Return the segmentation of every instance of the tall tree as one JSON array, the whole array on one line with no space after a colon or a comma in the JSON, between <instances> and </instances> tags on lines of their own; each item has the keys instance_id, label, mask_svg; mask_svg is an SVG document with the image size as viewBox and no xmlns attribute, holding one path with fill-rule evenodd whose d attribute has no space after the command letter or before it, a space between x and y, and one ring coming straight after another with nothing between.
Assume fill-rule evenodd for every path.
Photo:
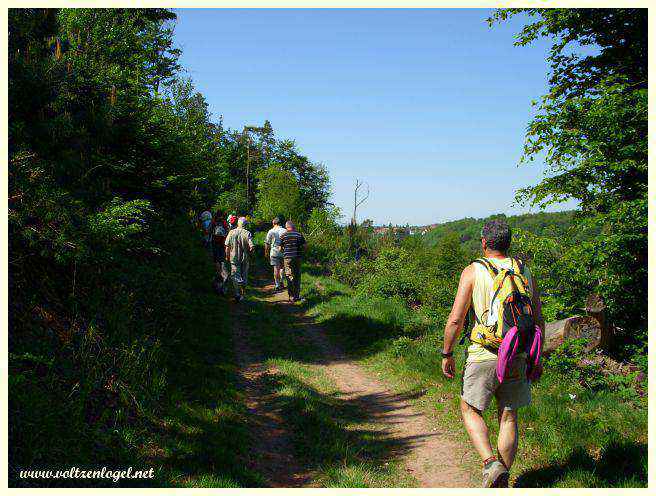
<instances>
[{"instance_id":1,"label":"tall tree","mask_svg":"<svg viewBox=\"0 0 656 496\"><path fill-rule=\"evenodd\" d=\"M528 126L523 161L532 160L542 152L548 169L540 184L519 190L518 199L543 206L569 199L578 200L584 215L578 228L591 227L602 232L594 240L577 247L580 252L576 259L583 269L578 272L578 285L601 292L609 304L609 310L616 324L625 329L627 340L646 331L647 313L647 9L499 9L489 18L490 25L523 13L530 19L517 36L516 45L524 46L543 36L553 41L548 58L551 69L548 93L542 97L535 116Z\"/></svg>"},{"instance_id":2,"label":"tall tree","mask_svg":"<svg viewBox=\"0 0 656 496\"><path fill-rule=\"evenodd\" d=\"M297 222L304 221L305 218L300 219L299 217L305 217L306 212L301 202L300 190L296 179L292 173L284 169L278 165L273 165L258 172L257 200L256 215L258 219L267 221L276 216L281 216L286 219L291 219Z\"/></svg>"}]
</instances>

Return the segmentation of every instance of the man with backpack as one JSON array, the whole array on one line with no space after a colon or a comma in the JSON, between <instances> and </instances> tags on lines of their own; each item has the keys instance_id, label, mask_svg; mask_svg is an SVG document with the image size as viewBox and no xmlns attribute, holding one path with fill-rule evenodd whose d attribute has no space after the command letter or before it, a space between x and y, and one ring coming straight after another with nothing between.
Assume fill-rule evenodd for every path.
<instances>
[{"instance_id":1,"label":"man with backpack","mask_svg":"<svg viewBox=\"0 0 656 496\"><path fill-rule=\"evenodd\" d=\"M541 332L544 328L539 291L528 267L520 261L508 256L511 240L511 230L504 220L492 220L484 225L480 235L484 258L475 261L463 270L454 303L446 324L442 357L442 370L447 379L455 376L453 348L468 319L473 325L466 331L469 337L462 382L460 405L464 423L473 445L483 461L483 487L508 487L509 471L513 463L518 445L518 409L531 403L530 383L540 377ZM493 395L496 399L499 428L496 456L493 451L482 412L489 406Z\"/></svg>"}]
</instances>

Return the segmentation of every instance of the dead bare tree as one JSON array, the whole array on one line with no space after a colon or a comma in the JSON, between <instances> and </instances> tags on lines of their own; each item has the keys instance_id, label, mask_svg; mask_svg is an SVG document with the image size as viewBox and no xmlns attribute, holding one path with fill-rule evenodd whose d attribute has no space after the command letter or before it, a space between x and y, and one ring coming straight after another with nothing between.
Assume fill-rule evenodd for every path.
<instances>
[{"instance_id":1,"label":"dead bare tree","mask_svg":"<svg viewBox=\"0 0 656 496\"><path fill-rule=\"evenodd\" d=\"M354 203L352 221L352 225L357 225L357 208L365 202L369 198L370 191L368 183L363 182L356 178L354 193ZM366 187L366 193L362 194L360 191L363 185Z\"/></svg>"},{"instance_id":2,"label":"dead bare tree","mask_svg":"<svg viewBox=\"0 0 656 496\"><path fill-rule=\"evenodd\" d=\"M353 215L349 227L348 225L349 248L349 253L355 253L356 260L358 256L356 251L354 240L357 229L357 208L361 205L368 199L370 192L368 184L356 179L354 193ZM366 188L366 192L360 191L363 186Z\"/></svg>"}]
</instances>

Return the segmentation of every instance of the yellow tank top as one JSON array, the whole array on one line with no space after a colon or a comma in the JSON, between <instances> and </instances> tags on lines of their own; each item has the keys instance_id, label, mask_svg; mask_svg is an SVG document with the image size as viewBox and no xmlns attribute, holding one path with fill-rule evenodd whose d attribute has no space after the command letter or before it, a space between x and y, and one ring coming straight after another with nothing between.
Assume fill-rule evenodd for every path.
<instances>
[{"instance_id":1,"label":"yellow tank top","mask_svg":"<svg viewBox=\"0 0 656 496\"><path fill-rule=\"evenodd\" d=\"M474 263L475 276L471 302L472 308L477 317L480 321L485 311L489 308L490 300L490 291L492 287L493 280L487 269L479 263ZM489 351L477 343L470 343L467 352L467 362L478 362L497 359L497 355ZM487 258L487 260L500 269L510 269L512 265L510 258ZM533 293L533 282L530 270L524 265L523 274L528 280L529 290L532 296ZM467 332L466 328L463 332Z\"/></svg>"}]
</instances>

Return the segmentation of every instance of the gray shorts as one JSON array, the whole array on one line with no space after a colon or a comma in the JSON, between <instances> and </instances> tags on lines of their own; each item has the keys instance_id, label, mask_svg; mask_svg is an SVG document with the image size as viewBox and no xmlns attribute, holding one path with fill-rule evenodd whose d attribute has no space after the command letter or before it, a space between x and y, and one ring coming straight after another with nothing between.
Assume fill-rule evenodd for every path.
<instances>
[{"instance_id":1,"label":"gray shorts","mask_svg":"<svg viewBox=\"0 0 656 496\"><path fill-rule=\"evenodd\" d=\"M274 267L281 268L283 267L284 260L282 256L272 256L274 257L270 257L270 265Z\"/></svg>"},{"instance_id":2,"label":"gray shorts","mask_svg":"<svg viewBox=\"0 0 656 496\"><path fill-rule=\"evenodd\" d=\"M470 362L465 365L462 384L461 398L469 405L481 411L487 408L493 396L496 396L498 407L507 410L516 410L521 407L529 405L531 401L530 385L526 376L526 359L522 357L513 361L503 383L499 383L496 373L496 360L488 360L480 362Z\"/></svg>"}]
</instances>

